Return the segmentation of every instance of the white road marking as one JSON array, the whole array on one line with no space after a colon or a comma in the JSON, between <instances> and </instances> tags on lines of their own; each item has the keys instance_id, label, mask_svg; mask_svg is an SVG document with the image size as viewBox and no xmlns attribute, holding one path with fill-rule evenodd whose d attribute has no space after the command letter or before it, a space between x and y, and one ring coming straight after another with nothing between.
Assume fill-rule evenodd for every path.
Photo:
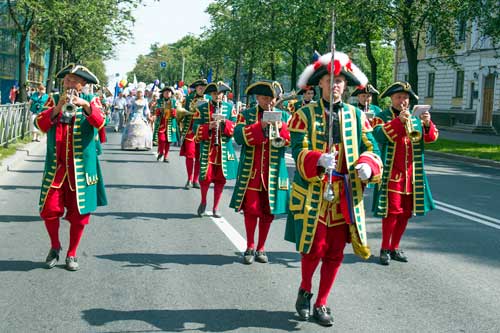
<instances>
[{"instance_id":1,"label":"white road marking","mask_svg":"<svg viewBox=\"0 0 500 333\"><path fill-rule=\"evenodd\" d=\"M472 221L500 230L500 225L485 221L481 219L463 214L458 212L457 211L446 208L437 204L436 208L443 211Z\"/></svg>"},{"instance_id":2,"label":"white road marking","mask_svg":"<svg viewBox=\"0 0 500 333\"><path fill-rule=\"evenodd\" d=\"M212 217L214 216L209 216L212 220L226 236L233 244L239 252L245 252L247 243L245 239L240 235L236 229L234 229L224 217L218 218Z\"/></svg>"},{"instance_id":3,"label":"white road marking","mask_svg":"<svg viewBox=\"0 0 500 333\"><path fill-rule=\"evenodd\" d=\"M495 218L478 213L471 211L452 205L440 201L434 200L434 201L436 204L455 211L462 212L460 213L471 215L477 218L479 218L495 224L499 224L500 226L500 220Z\"/></svg>"}]
</instances>

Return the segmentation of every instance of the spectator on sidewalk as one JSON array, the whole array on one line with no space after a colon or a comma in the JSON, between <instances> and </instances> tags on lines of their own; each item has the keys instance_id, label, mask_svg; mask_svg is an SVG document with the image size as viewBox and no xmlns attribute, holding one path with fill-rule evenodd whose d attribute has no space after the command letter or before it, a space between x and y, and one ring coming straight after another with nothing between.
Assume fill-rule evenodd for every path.
<instances>
[{"instance_id":1,"label":"spectator on sidewalk","mask_svg":"<svg viewBox=\"0 0 500 333\"><path fill-rule=\"evenodd\" d=\"M30 132L31 130L33 136L32 141L39 142L40 133L38 129L34 125L35 120L38 114L42 112L43 108L49 97L46 93L45 85L41 84L38 87L37 92L32 94L30 98L29 105L31 113L30 128Z\"/></svg>"}]
</instances>

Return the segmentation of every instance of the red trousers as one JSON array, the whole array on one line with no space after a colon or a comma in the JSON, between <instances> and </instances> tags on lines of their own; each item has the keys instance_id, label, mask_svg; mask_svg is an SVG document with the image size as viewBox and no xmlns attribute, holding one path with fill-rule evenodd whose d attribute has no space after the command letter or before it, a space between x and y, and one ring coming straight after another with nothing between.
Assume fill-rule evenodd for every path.
<instances>
[{"instance_id":1,"label":"red trousers","mask_svg":"<svg viewBox=\"0 0 500 333\"><path fill-rule=\"evenodd\" d=\"M180 152L180 156L185 156L186 158L185 162L187 174L188 176L188 180L192 182L198 182L199 180L200 167L199 152L199 144L196 144L194 141L184 140L183 145Z\"/></svg>"},{"instance_id":2,"label":"red trousers","mask_svg":"<svg viewBox=\"0 0 500 333\"><path fill-rule=\"evenodd\" d=\"M245 226L247 241L247 249L255 249L254 236L258 221L259 227L259 237L257 247L257 251L263 251L265 244L274 216L271 212L269 202L268 192L264 190L259 191L255 190L247 189L243 203L242 208L244 212Z\"/></svg>"},{"instance_id":3,"label":"red trousers","mask_svg":"<svg viewBox=\"0 0 500 333\"><path fill-rule=\"evenodd\" d=\"M163 155L166 159L168 156L170 146L170 142L168 142L166 133L162 132L164 133L158 133L158 153L159 155Z\"/></svg>"},{"instance_id":4,"label":"red trousers","mask_svg":"<svg viewBox=\"0 0 500 333\"><path fill-rule=\"evenodd\" d=\"M301 288L311 293L312 285L312 279L315 271L321 259L322 262L320 277L320 283L317 298L315 303L315 307L326 305L328 296L333 285L337 274L344 257L344 248L349 239L349 232L348 225L344 224L332 227L328 227L322 223L318 223L314 238L309 254L302 254L301 262L302 276Z\"/></svg>"},{"instance_id":5,"label":"red trousers","mask_svg":"<svg viewBox=\"0 0 500 333\"><path fill-rule=\"evenodd\" d=\"M222 165L217 165L209 163L205 180L200 180L201 196L201 203L206 205L207 201L207 195L210 184L214 182L214 200L213 211L216 211L218 207L226 180L222 169Z\"/></svg>"},{"instance_id":6,"label":"red trousers","mask_svg":"<svg viewBox=\"0 0 500 333\"><path fill-rule=\"evenodd\" d=\"M398 249L402 237L406 229L409 220L412 214L413 202L413 194L402 194L389 191L388 194L388 216L382 219L382 240L381 249L393 250Z\"/></svg>"},{"instance_id":7,"label":"red trousers","mask_svg":"<svg viewBox=\"0 0 500 333\"><path fill-rule=\"evenodd\" d=\"M70 229L70 243L68 249L67 256L76 256L76 251L82 236L85 225L89 223L90 218L90 214L80 214L78 208L76 194L76 192L70 190L69 183L66 178L60 188L49 188L44 207L40 214L45 223L45 225L51 241L51 247L55 249L60 249L61 245L59 239L59 234L60 218L64 215L65 207L66 211L65 219L71 224Z\"/></svg>"}]
</instances>

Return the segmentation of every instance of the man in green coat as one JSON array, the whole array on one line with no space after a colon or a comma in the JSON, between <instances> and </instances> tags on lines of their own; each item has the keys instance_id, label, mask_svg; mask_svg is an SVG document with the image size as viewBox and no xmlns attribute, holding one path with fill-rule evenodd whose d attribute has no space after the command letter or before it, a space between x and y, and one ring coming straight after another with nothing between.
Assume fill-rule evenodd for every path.
<instances>
[{"instance_id":1,"label":"man in green coat","mask_svg":"<svg viewBox=\"0 0 500 333\"><path fill-rule=\"evenodd\" d=\"M367 78L351 61L346 54L336 51L333 63L331 53L321 56L315 63L308 66L299 78L299 87L319 85L323 94L317 104L304 106L294 113L289 125L292 151L297 170L292 187L285 239L294 242L297 250L301 253L301 263L302 279L296 302L296 309L301 319L306 321L310 316L310 305L313 274L321 260L322 264L317 300L314 304L312 316L320 325L330 326L334 323L330 310L326 305L327 299L343 260L345 243L352 242L355 253L365 258L370 256L367 244L363 198L363 183L374 182L380 179L381 165L377 144L371 133L372 130L362 111L353 106L342 102L342 96L347 86L359 86L367 83ZM333 95L333 105L330 105L330 91ZM329 76L334 75L333 82Z\"/></svg>"},{"instance_id":2,"label":"man in green coat","mask_svg":"<svg viewBox=\"0 0 500 333\"><path fill-rule=\"evenodd\" d=\"M255 260L262 263L267 263L268 259L264 251L265 242L275 214L285 214L287 209L289 182L285 158L285 151L290 142L290 136L287 126L289 116L285 111L273 109L276 101L283 92L281 85L277 82L267 81L260 81L249 86L246 91L246 95L256 95L258 105L239 113L234 135L236 142L242 146L236 186L232 196L230 206L238 211L242 209L244 214L247 243L247 248L244 254L244 264L251 264ZM254 236L258 221L259 223L259 237L257 247L255 249ZM273 115L280 120L271 123L265 114Z\"/></svg>"},{"instance_id":3,"label":"man in green coat","mask_svg":"<svg viewBox=\"0 0 500 333\"><path fill-rule=\"evenodd\" d=\"M230 87L224 83L220 82L208 84L203 94L209 94L212 100L197 106L194 116L193 130L195 134L195 139L200 145L200 173L201 201L197 211L198 216L203 216L205 212L207 201L207 195L210 184L214 182L214 202L212 211L214 217L221 217L218 207L222 194L226 180L235 179L237 171L238 164L233 145L233 137L236 118L236 111L231 103L223 102L223 98L226 92L231 91Z\"/></svg>"},{"instance_id":4,"label":"man in green coat","mask_svg":"<svg viewBox=\"0 0 500 333\"><path fill-rule=\"evenodd\" d=\"M47 109L39 114L35 121L38 129L47 134L47 152L39 205L40 209L40 214L44 222L51 241L51 248L46 259L47 268L54 267L59 258L61 247L59 239L59 231L60 219L64 214L66 208L65 218L70 224L69 245L66 260L66 270L75 271L79 268L76 252L85 227L89 222L91 213L99 206L103 206L107 204L103 181L97 154L98 131L104 127L105 123L101 110L102 106L98 97L81 93L82 89L86 83L98 84L98 79L88 69L81 65L69 64L57 74L57 78L63 78L64 93L48 100L46 104Z\"/></svg>"},{"instance_id":5,"label":"man in green coat","mask_svg":"<svg viewBox=\"0 0 500 333\"><path fill-rule=\"evenodd\" d=\"M391 106L382 112L376 114L374 120L374 135L378 142L382 153L381 157L384 164L384 170L381 183L375 190L374 194L373 209L376 217L382 217L382 241L379 260L382 265L389 265L390 259L402 262L407 262L408 258L400 248L399 244L407 225L408 221L412 215L422 216L435 207L424 169L424 144L436 141L438 137L438 130L430 119L430 112L425 112L418 118L410 114L409 110L410 100L417 101L418 97L407 82L395 82L381 94L380 98L391 97Z\"/></svg>"},{"instance_id":6,"label":"man in green coat","mask_svg":"<svg viewBox=\"0 0 500 333\"><path fill-rule=\"evenodd\" d=\"M357 97L358 100L357 107L364 112L371 125L373 125L373 121L375 114L376 114L382 111L377 105L371 104L373 94L378 95L379 93L371 84L367 84L364 88L359 88L354 91L351 95L353 97Z\"/></svg>"}]
</instances>

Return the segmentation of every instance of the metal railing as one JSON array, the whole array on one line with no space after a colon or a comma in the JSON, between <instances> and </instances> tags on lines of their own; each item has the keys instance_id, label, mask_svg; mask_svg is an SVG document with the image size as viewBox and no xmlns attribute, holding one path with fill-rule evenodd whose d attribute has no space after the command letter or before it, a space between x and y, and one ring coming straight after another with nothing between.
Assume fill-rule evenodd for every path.
<instances>
[{"instance_id":1,"label":"metal railing","mask_svg":"<svg viewBox=\"0 0 500 333\"><path fill-rule=\"evenodd\" d=\"M24 139L24 136L30 133L30 125L31 113L28 107L28 103L18 103L14 104L0 105L0 146L7 147L9 144L14 142L18 139Z\"/></svg>"}]
</instances>

